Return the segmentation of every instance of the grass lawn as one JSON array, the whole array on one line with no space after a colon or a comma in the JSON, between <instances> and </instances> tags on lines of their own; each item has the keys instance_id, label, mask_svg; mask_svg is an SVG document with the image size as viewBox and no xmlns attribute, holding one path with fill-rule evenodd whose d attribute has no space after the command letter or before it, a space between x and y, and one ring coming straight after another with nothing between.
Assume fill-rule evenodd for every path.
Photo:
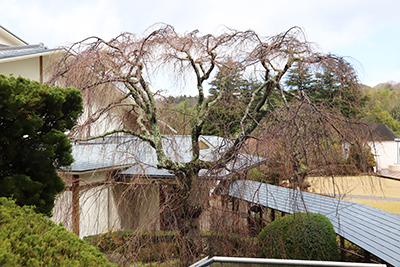
<instances>
[{"instance_id":1,"label":"grass lawn","mask_svg":"<svg viewBox=\"0 0 400 267\"><path fill-rule=\"evenodd\" d=\"M309 178L311 185L311 192L331 195L335 195L336 197L340 197L346 200L371 206L395 213L400 214L400 181L382 178L375 176L345 176L343 177L336 177L333 179L330 177L313 177Z\"/></svg>"}]
</instances>

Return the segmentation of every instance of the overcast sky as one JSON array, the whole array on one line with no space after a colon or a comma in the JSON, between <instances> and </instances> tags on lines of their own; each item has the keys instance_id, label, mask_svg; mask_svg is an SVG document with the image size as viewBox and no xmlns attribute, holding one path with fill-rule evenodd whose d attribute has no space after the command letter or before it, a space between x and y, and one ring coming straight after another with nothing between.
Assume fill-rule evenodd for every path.
<instances>
[{"instance_id":1,"label":"overcast sky","mask_svg":"<svg viewBox=\"0 0 400 267\"><path fill-rule=\"evenodd\" d=\"M374 85L380 82L391 81L400 82L400 0L283 0L279 1L263 0L249 0L245 1L229 0L208 0L196 1L170 0L166 1L156 0L102 0L92 1L84 0L54 1L34 0L0 0L0 25L30 44L43 43L50 48L67 45L93 35L109 39L123 32L141 33L154 24L160 22L171 24L179 32L183 33L197 29L203 33L217 33L223 25L239 30L253 29L261 35L268 36L285 31L293 26L299 26L303 28L309 40L319 45L322 51L350 57L361 64L358 69L362 84Z\"/></svg>"}]
</instances>

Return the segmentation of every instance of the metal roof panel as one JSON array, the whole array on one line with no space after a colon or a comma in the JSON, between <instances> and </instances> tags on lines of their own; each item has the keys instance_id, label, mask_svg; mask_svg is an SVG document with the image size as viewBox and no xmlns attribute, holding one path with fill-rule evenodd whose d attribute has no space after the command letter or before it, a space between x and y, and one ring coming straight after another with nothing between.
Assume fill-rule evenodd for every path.
<instances>
[{"instance_id":1,"label":"metal roof panel","mask_svg":"<svg viewBox=\"0 0 400 267\"><path fill-rule=\"evenodd\" d=\"M236 181L229 187L228 195L243 199L250 202L287 213L306 212L320 213L329 218L337 234L343 237L394 266L400 266L400 215L372 207L361 204L319 195L252 181Z\"/></svg>"}]
</instances>

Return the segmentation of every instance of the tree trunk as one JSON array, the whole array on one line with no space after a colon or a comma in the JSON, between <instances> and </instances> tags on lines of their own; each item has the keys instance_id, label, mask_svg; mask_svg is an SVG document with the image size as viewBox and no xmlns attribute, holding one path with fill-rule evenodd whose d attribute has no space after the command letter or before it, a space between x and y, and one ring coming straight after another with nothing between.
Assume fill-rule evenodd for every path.
<instances>
[{"instance_id":1,"label":"tree trunk","mask_svg":"<svg viewBox=\"0 0 400 267\"><path fill-rule=\"evenodd\" d=\"M208 193L206 183L199 180L198 171L191 172L185 176L185 183L183 183L182 198L183 202L182 208L183 226L181 230L182 246L180 256L180 266L188 266L193 263L198 259L202 252L203 248L200 233L200 217L208 201Z\"/></svg>"}]
</instances>

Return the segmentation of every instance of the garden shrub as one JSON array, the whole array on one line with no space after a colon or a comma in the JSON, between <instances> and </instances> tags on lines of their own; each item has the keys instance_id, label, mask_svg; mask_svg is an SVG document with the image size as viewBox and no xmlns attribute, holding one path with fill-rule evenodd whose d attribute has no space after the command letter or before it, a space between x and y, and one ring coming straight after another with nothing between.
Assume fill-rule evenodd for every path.
<instances>
[{"instance_id":1,"label":"garden shrub","mask_svg":"<svg viewBox=\"0 0 400 267\"><path fill-rule=\"evenodd\" d=\"M262 246L264 256L268 258L288 259L311 260L316 260L335 261L339 260L339 254L338 245L336 241L336 235L332 225L328 218L321 214L309 213L295 213L297 214L287 215L276 220L264 228L259 237L259 241Z\"/></svg>"},{"instance_id":2,"label":"garden shrub","mask_svg":"<svg viewBox=\"0 0 400 267\"><path fill-rule=\"evenodd\" d=\"M124 248L129 242L129 246L144 247L150 244L155 244L163 242L173 243L177 236L177 232L173 231L159 231L137 230L119 230L115 231L109 231L105 233L96 235L88 236L84 237L84 239L87 243L98 247L102 253L111 253L117 250L124 252Z\"/></svg>"},{"instance_id":3,"label":"garden shrub","mask_svg":"<svg viewBox=\"0 0 400 267\"><path fill-rule=\"evenodd\" d=\"M116 266L108 262L104 255L100 253L98 249L86 243L73 233L71 233L61 226L59 226L42 215L34 212L34 207L30 207L26 206L22 207L16 205L14 201L6 198L0 198L0 266Z\"/></svg>"},{"instance_id":4,"label":"garden shrub","mask_svg":"<svg viewBox=\"0 0 400 267\"><path fill-rule=\"evenodd\" d=\"M349 160L349 164L355 165L359 170L360 171L364 173L373 171L373 168L376 167L376 163L375 158L371 150L371 147L367 144L360 142L355 142L357 143L351 145L350 148L348 162Z\"/></svg>"},{"instance_id":5,"label":"garden shrub","mask_svg":"<svg viewBox=\"0 0 400 267\"><path fill-rule=\"evenodd\" d=\"M169 260L173 258L177 258L179 254L180 244L179 232L175 231L158 231L136 230L125 230L121 231L112 231L102 234L84 237L84 240L90 244L98 247L101 252L111 254L115 252L121 253L130 261L151 262ZM259 257L258 250L257 238L243 236L235 234L201 231L201 236L203 249L202 254L209 255L245 257Z\"/></svg>"},{"instance_id":6,"label":"garden shrub","mask_svg":"<svg viewBox=\"0 0 400 267\"><path fill-rule=\"evenodd\" d=\"M137 230L120 230L116 231L112 231L102 234L84 237L84 240L90 244L98 247L102 253L114 254L115 252L122 253L128 261L153 262L167 260L178 257L179 245L178 238L179 240L179 234L175 231L159 231Z\"/></svg>"}]
</instances>

